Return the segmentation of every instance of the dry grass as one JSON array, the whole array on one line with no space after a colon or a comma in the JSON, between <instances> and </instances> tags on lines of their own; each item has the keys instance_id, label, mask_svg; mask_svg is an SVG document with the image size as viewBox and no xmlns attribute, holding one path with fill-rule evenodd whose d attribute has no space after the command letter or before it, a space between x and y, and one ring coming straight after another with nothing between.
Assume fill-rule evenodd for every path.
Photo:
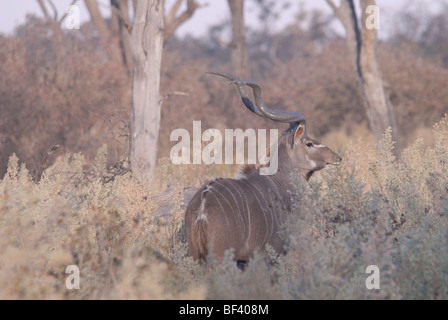
<instances>
[{"instance_id":1,"label":"dry grass","mask_svg":"<svg viewBox=\"0 0 448 320\"><path fill-rule=\"evenodd\" d=\"M335 170L316 175L308 186L298 186L294 194L295 208L287 227L290 245L288 255L281 257L270 256L271 264L263 254L258 254L243 273L237 268L230 253L224 261L212 261L208 270L197 265L188 255L183 233L182 186L199 185L208 177L217 174L213 170L197 166L175 166L161 163L158 174L160 188L169 183L174 191L167 207L134 180L130 174L120 175L106 182L100 176L106 169L106 147L100 149L94 162L88 164L80 154L62 156L49 168L45 170L40 182L33 181L27 169L13 156L9 159L8 171L0 185L0 299L301 299L448 299L448 169L448 116L434 128L435 145L424 149L420 140L404 151L402 160L396 161L391 154L392 143L387 132L378 148L365 148L362 141L351 143L343 151L344 165ZM372 264L379 266L381 273L381 289L370 291L365 288L365 267ZM65 268L69 265L78 265L81 273L81 290L67 291Z\"/></svg>"}]
</instances>

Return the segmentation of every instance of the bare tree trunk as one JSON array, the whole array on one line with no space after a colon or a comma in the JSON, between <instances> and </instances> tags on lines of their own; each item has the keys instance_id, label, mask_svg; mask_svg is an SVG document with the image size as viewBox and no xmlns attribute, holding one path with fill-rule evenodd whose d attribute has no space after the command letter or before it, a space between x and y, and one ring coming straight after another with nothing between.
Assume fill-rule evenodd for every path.
<instances>
[{"instance_id":1,"label":"bare tree trunk","mask_svg":"<svg viewBox=\"0 0 448 320\"><path fill-rule=\"evenodd\" d=\"M239 74L242 78L247 78L249 74L248 69L248 59L247 46L245 32L244 5L244 0L228 0L229 6L231 12L232 20L232 29L233 39L231 45L232 50L231 55L232 69L235 74Z\"/></svg>"},{"instance_id":2,"label":"bare tree trunk","mask_svg":"<svg viewBox=\"0 0 448 320\"><path fill-rule=\"evenodd\" d=\"M392 139L396 142L395 149L396 155L400 155L401 151L398 142L398 130L394 111L388 94L385 90L382 78L382 73L378 61L376 52L377 36L377 30L373 28L366 28L367 17L366 8L370 5L375 5L375 0L361 0L362 16L362 22L361 37L362 41L361 54L359 60L360 68L362 72L363 85L365 98L368 106L367 115L372 126L372 130L377 141L379 140L387 128L391 127L392 131Z\"/></svg>"},{"instance_id":3,"label":"bare tree trunk","mask_svg":"<svg viewBox=\"0 0 448 320\"><path fill-rule=\"evenodd\" d=\"M396 142L394 150L395 155L399 157L401 150L398 141L396 118L388 95L383 86L382 74L378 62L376 52L376 44L377 32L375 28L366 28L367 17L366 8L371 5L376 5L375 0L360 0L362 12L361 23L361 27L359 24L355 6L353 0L341 0L341 4L338 8L332 0L326 0L333 10L335 14L344 26L346 32L347 42L351 58L359 80L364 106L369 123L371 129L377 142L381 139L386 129L390 127L392 130L392 138Z\"/></svg>"},{"instance_id":4,"label":"bare tree trunk","mask_svg":"<svg viewBox=\"0 0 448 320\"><path fill-rule=\"evenodd\" d=\"M134 175L142 184L151 185L154 177L157 155L157 146L161 116L160 77L164 37L163 33L164 27L164 1L157 0L137 1L134 23L130 38L133 61L134 78L133 87L133 99L131 121L131 168Z\"/></svg>"}]
</instances>

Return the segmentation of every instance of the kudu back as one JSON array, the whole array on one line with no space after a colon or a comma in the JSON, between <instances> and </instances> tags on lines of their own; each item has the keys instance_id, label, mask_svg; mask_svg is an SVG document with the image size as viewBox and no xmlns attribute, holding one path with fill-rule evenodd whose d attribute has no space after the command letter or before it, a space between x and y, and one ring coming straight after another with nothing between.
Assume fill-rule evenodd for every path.
<instances>
[{"instance_id":1,"label":"kudu back","mask_svg":"<svg viewBox=\"0 0 448 320\"><path fill-rule=\"evenodd\" d=\"M277 144L277 151L278 171L272 175L261 175L259 171L260 166L243 166L237 179L219 178L209 181L202 186L192 198L186 210L185 217L185 228L189 251L195 260L204 261L211 252L215 258L222 258L226 250L233 249L235 260L239 262L247 262L255 251L263 251L269 243L279 254L284 253L285 241L279 232L291 210L291 199L289 190L293 188L290 182L291 175L297 172L304 182L309 180L314 172L336 166L341 163L341 158L330 149L307 135L305 119L300 113L269 109L264 103L259 85L251 80L243 80L232 74L224 72L209 72L229 79L235 85L245 106L252 112L259 116L280 122L289 123L289 127L280 138ZM253 88L254 102L250 99L245 87Z\"/></svg>"}]
</instances>

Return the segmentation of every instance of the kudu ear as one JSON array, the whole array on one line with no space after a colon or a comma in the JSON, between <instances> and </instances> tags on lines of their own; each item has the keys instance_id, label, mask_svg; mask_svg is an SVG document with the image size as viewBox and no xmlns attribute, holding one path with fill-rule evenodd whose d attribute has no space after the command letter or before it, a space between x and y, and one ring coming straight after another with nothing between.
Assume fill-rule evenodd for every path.
<instances>
[{"instance_id":1,"label":"kudu ear","mask_svg":"<svg viewBox=\"0 0 448 320\"><path fill-rule=\"evenodd\" d=\"M305 123L301 122L302 123L297 123L295 127L294 128L293 132L292 147L293 147L299 143L302 138L306 133L306 127Z\"/></svg>"}]
</instances>

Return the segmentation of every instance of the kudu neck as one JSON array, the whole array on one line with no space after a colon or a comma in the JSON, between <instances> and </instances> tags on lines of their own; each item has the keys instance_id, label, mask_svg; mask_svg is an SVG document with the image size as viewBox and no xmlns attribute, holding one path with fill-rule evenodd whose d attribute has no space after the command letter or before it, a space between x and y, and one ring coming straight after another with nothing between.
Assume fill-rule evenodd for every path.
<instances>
[{"instance_id":1,"label":"kudu neck","mask_svg":"<svg viewBox=\"0 0 448 320\"><path fill-rule=\"evenodd\" d=\"M291 180L292 175L296 175L299 174L299 179L304 182L308 180L307 178L308 172L298 167L294 162L291 157L291 153L288 147L284 141L280 140L278 144L278 168L277 172L273 175L271 177L272 180L285 189L289 189L292 187Z\"/></svg>"}]
</instances>

